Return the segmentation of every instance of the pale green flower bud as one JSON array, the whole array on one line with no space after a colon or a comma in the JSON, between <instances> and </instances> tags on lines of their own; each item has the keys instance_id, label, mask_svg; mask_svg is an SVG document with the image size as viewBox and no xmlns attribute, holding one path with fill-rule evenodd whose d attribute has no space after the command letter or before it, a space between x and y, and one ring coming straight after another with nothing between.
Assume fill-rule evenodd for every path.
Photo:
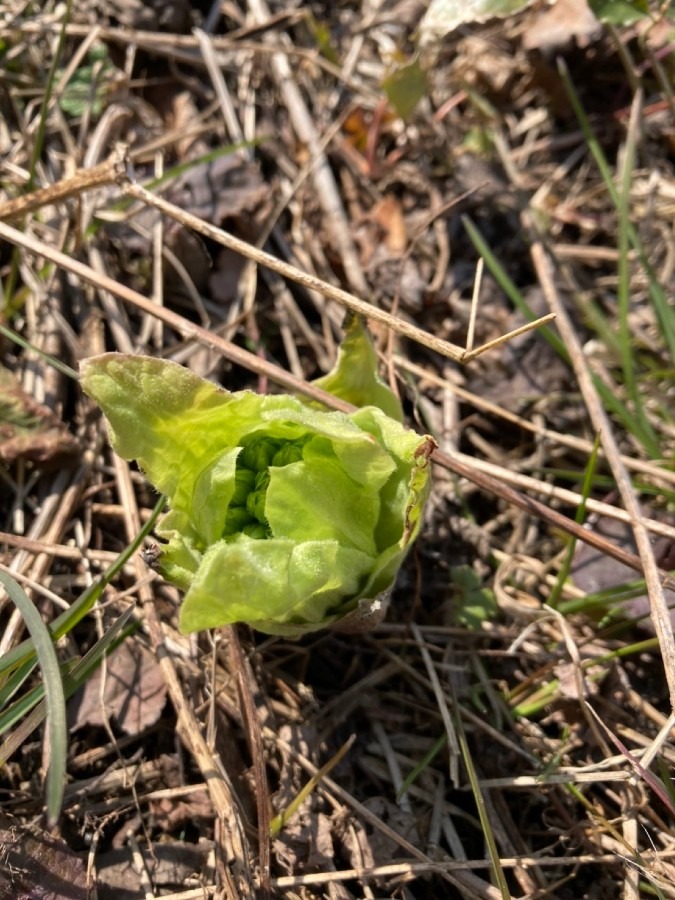
<instances>
[{"instance_id":1,"label":"pale green flower bud","mask_svg":"<svg viewBox=\"0 0 675 900\"><path fill-rule=\"evenodd\" d=\"M257 473L250 469L244 468L240 468L238 464L235 474L235 483L234 492L229 505L241 506L245 506L247 497L251 491L255 489L255 481Z\"/></svg>"},{"instance_id":2,"label":"pale green flower bud","mask_svg":"<svg viewBox=\"0 0 675 900\"><path fill-rule=\"evenodd\" d=\"M303 440L298 442L285 442L275 454L271 463L273 466L280 467L300 461L303 457L303 448L307 441Z\"/></svg>"},{"instance_id":3,"label":"pale green flower bud","mask_svg":"<svg viewBox=\"0 0 675 900\"><path fill-rule=\"evenodd\" d=\"M231 505L226 512L223 536L230 536L235 535L242 531L248 525L253 524L254 519L245 506L235 506Z\"/></svg>"},{"instance_id":4,"label":"pale green flower bud","mask_svg":"<svg viewBox=\"0 0 675 900\"><path fill-rule=\"evenodd\" d=\"M241 462L241 466L249 469L255 472L266 470L272 462L273 457L279 448L279 443L266 436L262 435L254 438L244 444L240 457Z\"/></svg>"}]
</instances>

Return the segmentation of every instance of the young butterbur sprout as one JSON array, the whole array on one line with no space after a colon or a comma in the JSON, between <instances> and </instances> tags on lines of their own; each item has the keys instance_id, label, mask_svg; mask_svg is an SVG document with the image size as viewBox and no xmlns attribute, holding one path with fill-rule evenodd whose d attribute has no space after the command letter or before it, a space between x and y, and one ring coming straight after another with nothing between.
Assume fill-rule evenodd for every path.
<instances>
[{"instance_id":1,"label":"young butterbur sprout","mask_svg":"<svg viewBox=\"0 0 675 900\"><path fill-rule=\"evenodd\" d=\"M328 626L354 630L376 623L383 615L399 568L419 529L423 506L430 487L430 457L435 441L403 427L398 399L376 375L376 355L362 322L354 317L349 323L335 369L314 384L357 407L351 414L331 411L295 396L228 392L173 363L147 357L108 353L82 362L81 385L106 413L112 447L125 459L135 459L153 485L168 497L169 509L156 530L160 543L156 563L163 576L186 592L178 622L183 633L242 621L266 633L295 637Z\"/></svg>"}]
</instances>

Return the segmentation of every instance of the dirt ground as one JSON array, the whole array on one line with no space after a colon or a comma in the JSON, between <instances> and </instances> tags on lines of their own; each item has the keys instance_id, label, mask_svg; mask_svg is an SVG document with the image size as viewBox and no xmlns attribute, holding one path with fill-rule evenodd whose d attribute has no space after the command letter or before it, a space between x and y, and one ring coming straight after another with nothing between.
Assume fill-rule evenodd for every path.
<instances>
[{"instance_id":1,"label":"dirt ground","mask_svg":"<svg viewBox=\"0 0 675 900\"><path fill-rule=\"evenodd\" d=\"M57 644L65 678L116 622L126 636L68 700L67 770L61 819L48 828L43 812L50 748L41 719L17 704L41 681L37 670L14 695L1 658L27 636L23 618L0 591L0 898L371 898L674 898L675 647L669 613L675 564L675 414L673 285L675 186L674 28L665 16L617 26L601 24L579 3L535 4L508 18L464 25L419 55L418 32L426 3L133 0L64 3L0 2L0 271L3 287L0 344L0 560L50 622L88 591L99 601ZM232 390L300 392L334 364L346 304L363 302L385 377L401 397L408 425L436 439L433 487L419 537L398 578L387 619L370 633L320 631L293 642L237 626L184 637L176 628L181 593L147 565L150 535L97 590L98 580L147 524L158 498L139 470L111 452L101 415L65 367L110 349L172 359ZM499 339L552 312L556 320Z\"/></svg>"}]
</instances>

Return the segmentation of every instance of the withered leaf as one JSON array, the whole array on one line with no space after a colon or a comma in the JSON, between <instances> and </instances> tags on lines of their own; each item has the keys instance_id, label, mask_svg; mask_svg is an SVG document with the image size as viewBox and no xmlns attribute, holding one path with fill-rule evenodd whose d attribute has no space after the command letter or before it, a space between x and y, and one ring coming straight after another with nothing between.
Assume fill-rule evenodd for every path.
<instances>
[{"instance_id":1,"label":"withered leaf","mask_svg":"<svg viewBox=\"0 0 675 900\"><path fill-rule=\"evenodd\" d=\"M526 50L538 50L545 54L557 53L576 42L580 46L585 46L600 36L602 26L591 10L586 0L558 0L555 4L537 8L532 12L528 26L523 33L523 45Z\"/></svg>"},{"instance_id":2,"label":"withered leaf","mask_svg":"<svg viewBox=\"0 0 675 900\"><path fill-rule=\"evenodd\" d=\"M129 639L121 645L108 657L106 666L99 668L75 697L69 708L70 726L73 731L86 725L99 726L104 724L104 716L113 718L122 730L128 734L139 734L158 720L164 707L166 698L166 683L154 655L137 640ZM103 678L103 692L101 696L101 682Z\"/></svg>"},{"instance_id":3,"label":"withered leaf","mask_svg":"<svg viewBox=\"0 0 675 900\"><path fill-rule=\"evenodd\" d=\"M42 465L58 465L78 452L78 444L60 420L46 407L38 403L23 390L12 372L0 365L0 461L9 464L20 458Z\"/></svg>"},{"instance_id":4,"label":"withered leaf","mask_svg":"<svg viewBox=\"0 0 675 900\"><path fill-rule=\"evenodd\" d=\"M3 820L0 824L0 847L2 851L2 863L0 867L0 900L87 900L88 894L85 862L63 842L36 828L29 829Z\"/></svg>"},{"instance_id":5,"label":"withered leaf","mask_svg":"<svg viewBox=\"0 0 675 900\"><path fill-rule=\"evenodd\" d=\"M213 851L211 842L201 841L197 846L180 841L163 843L156 843L151 850L142 846L140 850L146 869L151 875L154 886L175 892L185 888L197 872L205 880L212 880L215 874L209 868L209 854ZM145 895L130 849L125 847L102 853L97 856L97 892L99 900L136 900Z\"/></svg>"}]
</instances>

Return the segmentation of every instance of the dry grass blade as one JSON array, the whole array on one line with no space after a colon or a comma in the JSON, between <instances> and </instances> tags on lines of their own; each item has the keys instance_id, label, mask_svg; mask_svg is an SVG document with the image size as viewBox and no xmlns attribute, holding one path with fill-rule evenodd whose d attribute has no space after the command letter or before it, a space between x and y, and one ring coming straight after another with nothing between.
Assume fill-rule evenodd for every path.
<instances>
[{"instance_id":1,"label":"dry grass blade","mask_svg":"<svg viewBox=\"0 0 675 900\"><path fill-rule=\"evenodd\" d=\"M618 450L614 433L608 417L601 403L591 377L578 336L555 288L550 261L540 240L535 237L536 232L530 219L526 217L525 222L533 236L531 251L534 264L543 290L551 309L557 316L559 329L565 342L590 417L600 436L600 441L613 473L625 508L629 515L639 554L640 568L644 575L650 600L652 620L659 640L664 668L669 687L671 707L675 712L675 638L664 592L665 580L656 563L648 532L644 523L644 517L629 475Z\"/></svg>"},{"instance_id":2,"label":"dry grass blade","mask_svg":"<svg viewBox=\"0 0 675 900\"><path fill-rule=\"evenodd\" d=\"M127 155L126 147L121 146L108 160L92 168L78 170L75 174L49 186L0 203L0 221L12 220L37 211L43 207L58 203L99 187L121 182L126 179Z\"/></svg>"},{"instance_id":3,"label":"dry grass blade","mask_svg":"<svg viewBox=\"0 0 675 900\"><path fill-rule=\"evenodd\" d=\"M123 193L159 210L177 221L260 265L264 266L306 288L316 291L355 313L386 326L399 335L406 337L440 354L456 361L461 361L465 354L465 350L436 338L432 335L364 301L341 289L331 285L316 277L306 273L208 223L153 194L136 183L126 183Z\"/></svg>"},{"instance_id":4,"label":"dry grass blade","mask_svg":"<svg viewBox=\"0 0 675 900\"><path fill-rule=\"evenodd\" d=\"M268 377L276 383L290 391L296 391L310 398L344 410L350 409L347 405L280 368L193 323L168 309L159 307L141 294L39 241L5 224L0 221L0 235L15 244L54 262L65 270L73 273L86 282L119 297L144 312L162 321L173 328L186 339L198 340L205 346L218 350L222 355L252 372Z\"/></svg>"}]
</instances>

